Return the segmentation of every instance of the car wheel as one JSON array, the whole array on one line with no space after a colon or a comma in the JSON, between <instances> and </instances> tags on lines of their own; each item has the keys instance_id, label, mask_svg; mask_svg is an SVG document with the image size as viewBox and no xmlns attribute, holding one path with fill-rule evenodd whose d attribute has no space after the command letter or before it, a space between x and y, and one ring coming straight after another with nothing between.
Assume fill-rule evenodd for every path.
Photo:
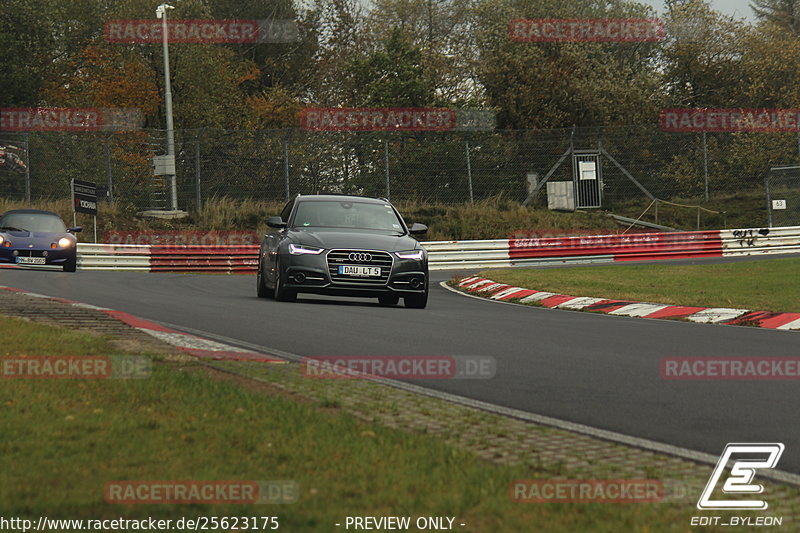
<instances>
[{"instance_id":1,"label":"car wheel","mask_svg":"<svg viewBox=\"0 0 800 533\"><path fill-rule=\"evenodd\" d=\"M383 306L391 306L396 305L399 301L399 296L395 294L383 294L378 297L379 304Z\"/></svg>"},{"instance_id":2,"label":"car wheel","mask_svg":"<svg viewBox=\"0 0 800 533\"><path fill-rule=\"evenodd\" d=\"M63 265L63 271L66 272L76 272L76 256L72 256L71 258L67 259Z\"/></svg>"},{"instance_id":3,"label":"car wheel","mask_svg":"<svg viewBox=\"0 0 800 533\"><path fill-rule=\"evenodd\" d=\"M260 260L259 264L257 276L257 294L259 298L269 298L274 296L274 291L266 286L263 274L263 264Z\"/></svg>"},{"instance_id":4,"label":"car wheel","mask_svg":"<svg viewBox=\"0 0 800 533\"><path fill-rule=\"evenodd\" d=\"M404 296L404 303L406 308L424 309L426 307L428 299L428 292L427 287L424 293L420 294L416 294L412 295Z\"/></svg>"},{"instance_id":5,"label":"car wheel","mask_svg":"<svg viewBox=\"0 0 800 533\"><path fill-rule=\"evenodd\" d=\"M296 291L285 288L285 283L283 279L283 274L279 260L276 265L276 279L275 283L274 296L277 301L287 302L291 302L295 301L297 297L297 293Z\"/></svg>"}]
</instances>

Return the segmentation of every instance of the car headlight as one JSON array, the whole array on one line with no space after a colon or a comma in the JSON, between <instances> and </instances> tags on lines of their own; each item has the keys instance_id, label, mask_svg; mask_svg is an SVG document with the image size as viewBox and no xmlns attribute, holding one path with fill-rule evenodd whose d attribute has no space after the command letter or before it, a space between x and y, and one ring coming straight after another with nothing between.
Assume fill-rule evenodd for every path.
<instances>
[{"instance_id":1,"label":"car headlight","mask_svg":"<svg viewBox=\"0 0 800 533\"><path fill-rule=\"evenodd\" d=\"M58 242L58 246L62 248L66 248L71 246L73 241L65 237L62 237Z\"/></svg>"},{"instance_id":2,"label":"car headlight","mask_svg":"<svg viewBox=\"0 0 800 533\"><path fill-rule=\"evenodd\" d=\"M302 255L307 254L316 255L320 254L325 250L322 248L320 248L302 245L290 244L289 249L290 254L295 255Z\"/></svg>"},{"instance_id":3,"label":"car headlight","mask_svg":"<svg viewBox=\"0 0 800 533\"><path fill-rule=\"evenodd\" d=\"M396 256L402 259L408 259L419 260L423 259L424 255L424 250L412 250L410 251L395 252Z\"/></svg>"},{"instance_id":4,"label":"car headlight","mask_svg":"<svg viewBox=\"0 0 800 533\"><path fill-rule=\"evenodd\" d=\"M5 239L4 238L1 234L0 236L0 245L2 245Z\"/></svg>"}]
</instances>

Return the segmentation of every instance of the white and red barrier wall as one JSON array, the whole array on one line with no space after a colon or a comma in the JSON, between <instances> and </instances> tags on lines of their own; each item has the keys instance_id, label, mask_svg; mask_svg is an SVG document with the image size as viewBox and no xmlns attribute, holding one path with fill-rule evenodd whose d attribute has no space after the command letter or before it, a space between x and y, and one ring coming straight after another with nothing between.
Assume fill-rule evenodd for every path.
<instances>
[{"instance_id":1,"label":"white and red barrier wall","mask_svg":"<svg viewBox=\"0 0 800 533\"><path fill-rule=\"evenodd\" d=\"M430 269L437 270L504 267L521 265L574 264L608 263L622 261L694 258L770 254L787 254L800 252L800 227L786 227L665 233L647 233L620 235L601 235L551 238L516 238L499 240L441 241L422 243L429 253ZM197 272L255 273L258 265L259 245L156 245L90 244L80 243L78 267L85 270L135 270L159 272Z\"/></svg>"}]
</instances>

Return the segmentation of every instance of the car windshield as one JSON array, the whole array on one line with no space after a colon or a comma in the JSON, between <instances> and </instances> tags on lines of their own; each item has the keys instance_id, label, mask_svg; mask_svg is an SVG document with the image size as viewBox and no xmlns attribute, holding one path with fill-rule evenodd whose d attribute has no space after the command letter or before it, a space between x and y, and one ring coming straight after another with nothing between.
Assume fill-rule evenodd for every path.
<instances>
[{"instance_id":1,"label":"car windshield","mask_svg":"<svg viewBox=\"0 0 800 533\"><path fill-rule=\"evenodd\" d=\"M66 229L65 225L59 217L54 215L38 213L11 213L3 216L0 220L0 228L23 231L57 233L65 233Z\"/></svg>"},{"instance_id":2,"label":"car windshield","mask_svg":"<svg viewBox=\"0 0 800 533\"><path fill-rule=\"evenodd\" d=\"M333 201L308 201L299 203L292 227L301 228L307 227L359 229L377 230L400 233L404 232L402 224L394 210L389 204L331 200Z\"/></svg>"}]
</instances>

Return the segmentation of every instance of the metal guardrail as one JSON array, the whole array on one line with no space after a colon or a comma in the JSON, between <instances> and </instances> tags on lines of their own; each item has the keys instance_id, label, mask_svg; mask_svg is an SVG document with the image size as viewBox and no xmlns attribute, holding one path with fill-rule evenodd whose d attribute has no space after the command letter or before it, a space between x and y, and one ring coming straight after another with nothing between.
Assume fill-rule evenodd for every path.
<instances>
[{"instance_id":1,"label":"metal guardrail","mask_svg":"<svg viewBox=\"0 0 800 533\"><path fill-rule=\"evenodd\" d=\"M430 270L458 270L520 266L539 266L569 264L591 264L621 261L699 257L800 253L800 226L780 228L763 228L670 233L653 233L534 239L477 240L469 241L437 241L422 243L429 255ZM168 246L89 244L79 243L78 267L83 270L118 270L184 272L202 271L215 272L255 272L258 262L258 246Z\"/></svg>"},{"instance_id":2,"label":"metal guardrail","mask_svg":"<svg viewBox=\"0 0 800 533\"><path fill-rule=\"evenodd\" d=\"M77 267L81 270L117 270L150 271L151 267L150 260L150 246L134 245L123 245L78 243L78 250Z\"/></svg>"},{"instance_id":3,"label":"metal guardrail","mask_svg":"<svg viewBox=\"0 0 800 533\"><path fill-rule=\"evenodd\" d=\"M723 247L723 255L727 256L800 253L800 225L790 227L728 230L720 230Z\"/></svg>"}]
</instances>

